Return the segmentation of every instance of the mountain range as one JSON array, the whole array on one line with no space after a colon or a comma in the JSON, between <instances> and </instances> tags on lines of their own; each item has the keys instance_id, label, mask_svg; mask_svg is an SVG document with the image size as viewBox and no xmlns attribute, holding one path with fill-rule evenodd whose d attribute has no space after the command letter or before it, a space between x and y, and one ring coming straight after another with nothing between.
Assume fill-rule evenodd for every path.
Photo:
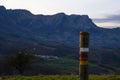
<instances>
[{"instance_id":1,"label":"mountain range","mask_svg":"<svg viewBox=\"0 0 120 80\"><path fill-rule=\"evenodd\" d=\"M78 15L74 14L70 15L66 15L65 13L60 13L52 15L35 15L30 12L30 11L22 9L17 9L11 10L13 9L7 9L3 6L0 6L0 55L6 55L11 54L14 50L25 49L33 51L37 54L42 55L50 55L61 57L70 58L74 59L79 60L79 40L80 32L83 31L89 32L90 36L90 51L89 55L90 67L90 73L117 73L120 69L120 53L120 38L119 36L120 32L120 28L115 28L111 29L98 27L97 25L93 23L92 19L90 19L88 15Z\"/></svg>"}]
</instances>

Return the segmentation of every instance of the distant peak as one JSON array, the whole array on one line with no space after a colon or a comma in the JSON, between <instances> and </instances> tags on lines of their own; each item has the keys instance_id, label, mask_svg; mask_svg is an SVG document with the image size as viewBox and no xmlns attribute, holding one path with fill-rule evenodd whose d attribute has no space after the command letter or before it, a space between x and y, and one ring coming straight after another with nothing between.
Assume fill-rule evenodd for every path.
<instances>
[{"instance_id":1,"label":"distant peak","mask_svg":"<svg viewBox=\"0 0 120 80\"><path fill-rule=\"evenodd\" d=\"M3 6L0 6L0 10L5 10L7 9Z\"/></svg>"},{"instance_id":2,"label":"distant peak","mask_svg":"<svg viewBox=\"0 0 120 80\"><path fill-rule=\"evenodd\" d=\"M33 15L30 11L23 9L16 9L12 10L9 10L17 14L28 15Z\"/></svg>"},{"instance_id":3,"label":"distant peak","mask_svg":"<svg viewBox=\"0 0 120 80\"><path fill-rule=\"evenodd\" d=\"M87 15L82 15L83 18L88 19L89 19L89 16Z\"/></svg>"},{"instance_id":4,"label":"distant peak","mask_svg":"<svg viewBox=\"0 0 120 80\"><path fill-rule=\"evenodd\" d=\"M54 15L62 15L63 16L67 14L64 13L58 13Z\"/></svg>"},{"instance_id":5,"label":"distant peak","mask_svg":"<svg viewBox=\"0 0 120 80\"><path fill-rule=\"evenodd\" d=\"M24 9L14 9L13 11L21 12L33 14L29 11Z\"/></svg>"}]
</instances>

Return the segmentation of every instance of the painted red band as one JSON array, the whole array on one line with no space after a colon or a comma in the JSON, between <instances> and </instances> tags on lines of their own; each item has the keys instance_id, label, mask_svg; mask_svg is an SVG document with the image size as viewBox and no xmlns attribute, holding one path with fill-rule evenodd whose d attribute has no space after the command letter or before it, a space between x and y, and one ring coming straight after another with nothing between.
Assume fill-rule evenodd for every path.
<instances>
[{"instance_id":1,"label":"painted red band","mask_svg":"<svg viewBox=\"0 0 120 80\"><path fill-rule=\"evenodd\" d=\"M80 58L88 58L88 54L80 54Z\"/></svg>"}]
</instances>

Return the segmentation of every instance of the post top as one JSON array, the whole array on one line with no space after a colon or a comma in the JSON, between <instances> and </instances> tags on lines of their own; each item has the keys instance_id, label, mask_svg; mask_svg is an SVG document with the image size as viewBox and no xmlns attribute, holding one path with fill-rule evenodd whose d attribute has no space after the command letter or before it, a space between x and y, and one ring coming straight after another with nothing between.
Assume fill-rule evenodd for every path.
<instances>
[{"instance_id":1,"label":"post top","mask_svg":"<svg viewBox=\"0 0 120 80\"><path fill-rule=\"evenodd\" d=\"M87 32L80 32L80 35L89 35L89 33Z\"/></svg>"}]
</instances>

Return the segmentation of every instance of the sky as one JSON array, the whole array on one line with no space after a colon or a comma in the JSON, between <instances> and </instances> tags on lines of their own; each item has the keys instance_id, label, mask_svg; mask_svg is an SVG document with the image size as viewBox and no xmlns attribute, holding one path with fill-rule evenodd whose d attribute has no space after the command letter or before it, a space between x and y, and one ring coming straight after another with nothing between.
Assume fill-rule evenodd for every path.
<instances>
[{"instance_id":1,"label":"sky","mask_svg":"<svg viewBox=\"0 0 120 80\"><path fill-rule=\"evenodd\" d=\"M71 14L84 15L88 15L93 21L97 26L107 28L111 28L120 27L120 0L0 0L0 5L2 5L6 7L8 9L26 9L30 11L34 14L38 14L51 15L58 13L63 12L66 14L71 15Z\"/></svg>"}]
</instances>

